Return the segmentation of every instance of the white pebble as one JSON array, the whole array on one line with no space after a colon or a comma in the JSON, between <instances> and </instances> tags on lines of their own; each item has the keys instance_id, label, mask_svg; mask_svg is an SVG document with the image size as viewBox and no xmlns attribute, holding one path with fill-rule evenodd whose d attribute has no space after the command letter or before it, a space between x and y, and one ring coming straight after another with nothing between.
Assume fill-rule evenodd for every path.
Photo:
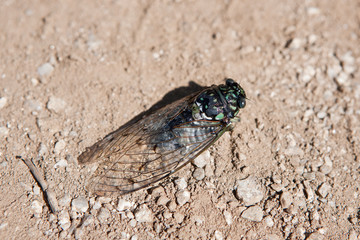
<instances>
[{"instance_id":1,"label":"white pebble","mask_svg":"<svg viewBox=\"0 0 360 240\"><path fill-rule=\"evenodd\" d=\"M328 195L330 190L331 190L331 186L327 183L326 182L324 183L319 187L318 192L321 197L324 198Z\"/></svg>"},{"instance_id":2,"label":"white pebble","mask_svg":"<svg viewBox=\"0 0 360 240\"><path fill-rule=\"evenodd\" d=\"M327 115L327 113L322 111L321 111L317 113L317 117L320 119L324 119Z\"/></svg>"},{"instance_id":3,"label":"white pebble","mask_svg":"<svg viewBox=\"0 0 360 240\"><path fill-rule=\"evenodd\" d=\"M223 236L222 232L221 232L217 230L214 232L214 236L216 240L223 240L224 239Z\"/></svg>"},{"instance_id":4,"label":"white pebble","mask_svg":"<svg viewBox=\"0 0 360 240\"><path fill-rule=\"evenodd\" d=\"M100 223L106 223L108 219L109 219L111 215L109 210L105 208L101 208L97 217Z\"/></svg>"},{"instance_id":5,"label":"white pebble","mask_svg":"<svg viewBox=\"0 0 360 240\"><path fill-rule=\"evenodd\" d=\"M37 71L38 73L41 77L48 76L53 72L54 68L50 63L44 63L44 64L39 67L38 67Z\"/></svg>"},{"instance_id":6,"label":"white pebble","mask_svg":"<svg viewBox=\"0 0 360 240\"><path fill-rule=\"evenodd\" d=\"M292 203L293 199L291 194L288 192L283 192L280 197L280 201L281 205L284 209L289 208Z\"/></svg>"},{"instance_id":7,"label":"white pebble","mask_svg":"<svg viewBox=\"0 0 360 240\"><path fill-rule=\"evenodd\" d=\"M196 167L201 168L205 167L210 160L210 153L209 151L205 151L196 158L195 158L193 162Z\"/></svg>"},{"instance_id":8,"label":"white pebble","mask_svg":"<svg viewBox=\"0 0 360 240\"><path fill-rule=\"evenodd\" d=\"M34 213L37 214L41 214L43 209L43 207L41 203L39 201L35 200L34 200L31 205L31 207Z\"/></svg>"},{"instance_id":9,"label":"white pebble","mask_svg":"<svg viewBox=\"0 0 360 240\"><path fill-rule=\"evenodd\" d=\"M59 200L59 205L64 207L65 206L69 206L71 199L70 195L66 194L60 199Z\"/></svg>"},{"instance_id":10,"label":"white pebble","mask_svg":"<svg viewBox=\"0 0 360 240\"><path fill-rule=\"evenodd\" d=\"M67 105L65 101L59 98L58 98L51 96L53 97L50 97L48 102L47 103L47 107L50 111L54 111L54 112L58 113L64 110L65 109Z\"/></svg>"},{"instance_id":11,"label":"white pebble","mask_svg":"<svg viewBox=\"0 0 360 240\"><path fill-rule=\"evenodd\" d=\"M3 126L1 127L0 128L0 137L6 137L9 133L9 129L7 127Z\"/></svg>"},{"instance_id":12,"label":"white pebble","mask_svg":"<svg viewBox=\"0 0 360 240\"><path fill-rule=\"evenodd\" d=\"M65 159L61 159L61 160L56 163L55 162L54 168L65 167L69 164L68 163Z\"/></svg>"},{"instance_id":13,"label":"white pebble","mask_svg":"<svg viewBox=\"0 0 360 240\"><path fill-rule=\"evenodd\" d=\"M347 85L348 83L349 75L344 72L341 72L336 78L337 82L342 85Z\"/></svg>"},{"instance_id":14,"label":"white pebble","mask_svg":"<svg viewBox=\"0 0 360 240\"><path fill-rule=\"evenodd\" d=\"M46 154L48 150L45 144L41 143L40 144L40 145L38 149L38 155L41 156L45 155Z\"/></svg>"},{"instance_id":15,"label":"white pebble","mask_svg":"<svg viewBox=\"0 0 360 240\"><path fill-rule=\"evenodd\" d=\"M239 200L244 202L245 206L248 206L253 205L259 202L263 199L264 195L261 189L261 186L257 184L256 178L252 177L249 177L249 178L242 180L237 181L235 186L235 190L236 198Z\"/></svg>"},{"instance_id":16,"label":"white pebble","mask_svg":"<svg viewBox=\"0 0 360 240\"><path fill-rule=\"evenodd\" d=\"M176 200L178 204L179 205L181 206L188 202L190 199L190 192L186 190L183 190L176 193Z\"/></svg>"},{"instance_id":17,"label":"white pebble","mask_svg":"<svg viewBox=\"0 0 360 240\"><path fill-rule=\"evenodd\" d=\"M137 221L135 219L131 219L129 223L129 226L134 228L137 224Z\"/></svg>"},{"instance_id":18,"label":"white pebble","mask_svg":"<svg viewBox=\"0 0 360 240\"><path fill-rule=\"evenodd\" d=\"M153 220L153 214L151 210L145 205L142 205L136 209L135 214L135 218L137 221L138 222L152 222Z\"/></svg>"},{"instance_id":19,"label":"white pebble","mask_svg":"<svg viewBox=\"0 0 360 240\"><path fill-rule=\"evenodd\" d=\"M160 196L157 201L157 204L160 205L165 205L171 200L165 196Z\"/></svg>"},{"instance_id":20,"label":"white pebble","mask_svg":"<svg viewBox=\"0 0 360 240\"><path fill-rule=\"evenodd\" d=\"M40 193L40 187L36 185L33 187L33 194L35 195L39 195Z\"/></svg>"},{"instance_id":21,"label":"white pebble","mask_svg":"<svg viewBox=\"0 0 360 240\"><path fill-rule=\"evenodd\" d=\"M291 48L289 49L299 49L303 44L303 40L299 38L296 38L292 39L292 40L289 47Z\"/></svg>"},{"instance_id":22,"label":"white pebble","mask_svg":"<svg viewBox=\"0 0 360 240\"><path fill-rule=\"evenodd\" d=\"M264 222L265 220L265 224L269 227L270 227L274 226L274 222L272 218L270 216L266 216L268 217L265 217Z\"/></svg>"},{"instance_id":23,"label":"white pebble","mask_svg":"<svg viewBox=\"0 0 360 240\"><path fill-rule=\"evenodd\" d=\"M133 206L133 202L128 201L124 199L119 199L118 201L117 210L121 212L122 211L128 210Z\"/></svg>"},{"instance_id":24,"label":"white pebble","mask_svg":"<svg viewBox=\"0 0 360 240\"><path fill-rule=\"evenodd\" d=\"M226 221L228 225L231 225L233 221L233 219L231 213L225 210L223 213L225 218L225 222Z\"/></svg>"},{"instance_id":25,"label":"white pebble","mask_svg":"<svg viewBox=\"0 0 360 240\"><path fill-rule=\"evenodd\" d=\"M24 102L25 107L29 109L29 110L34 112L34 111L38 112L42 110L43 106L42 108L42 103L38 101L30 99L29 99Z\"/></svg>"},{"instance_id":26,"label":"white pebble","mask_svg":"<svg viewBox=\"0 0 360 240\"><path fill-rule=\"evenodd\" d=\"M183 216L185 215L179 212L175 212L174 215L174 217L177 223L180 224L183 222L185 216Z\"/></svg>"},{"instance_id":27,"label":"white pebble","mask_svg":"<svg viewBox=\"0 0 360 240\"><path fill-rule=\"evenodd\" d=\"M3 97L0 97L0 109L4 108L7 102L7 98Z\"/></svg>"},{"instance_id":28,"label":"white pebble","mask_svg":"<svg viewBox=\"0 0 360 240\"><path fill-rule=\"evenodd\" d=\"M97 201L93 204L92 209L96 210L100 209L102 205L100 201Z\"/></svg>"},{"instance_id":29,"label":"white pebble","mask_svg":"<svg viewBox=\"0 0 360 240\"><path fill-rule=\"evenodd\" d=\"M75 210L82 212L86 212L88 210L89 206L89 204L87 200L83 197L79 197L75 199L72 202L72 208Z\"/></svg>"},{"instance_id":30,"label":"white pebble","mask_svg":"<svg viewBox=\"0 0 360 240\"><path fill-rule=\"evenodd\" d=\"M0 230L1 230L8 226L8 224L6 221L5 223L1 223L0 226Z\"/></svg>"},{"instance_id":31,"label":"white pebble","mask_svg":"<svg viewBox=\"0 0 360 240\"><path fill-rule=\"evenodd\" d=\"M70 220L70 216L68 212L69 211L64 210L60 212L58 216L58 223L60 227L64 230L66 230L70 228L71 224Z\"/></svg>"},{"instance_id":32,"label":"white pebble","mask_svg":"<svg viewBox=\"0 0 360 240\"><path fill-rule=\"evenodd\" d=\"M252 206L247 209L242 213L241 217L248 220L256 222L260 222L262 220L263 216L263 210L258 206Z\"/></svg>"},{"instance_id":33,"label":"white pebble","mask_svg":"<svg viewBox=\"0 0 360 240\"><path fill-rule=\"evenodd\" d=\"M174 181L176 186L179 190L182 190L186 188L187 187L187 183L184 178L179 178Z\"/></svg>"},{"instance_id":34,"label":"white pebble","mask_svg":"<svg viewBox=\"0 0 360 240\"><path fill-rule=\"evenodd\" d=\"M320 13L320 9L315 7L311 7L307 8L307 14L310 15L318 15Z\"/></svg>"},{"instance_id":35,"label":"white pebble","mask_svg":"<svg viewBox=\"0 0 360 240\"><path fill-rule=\"evenodd\" d=\"M59 154L65 149L66 143L64 140L60 140L56 142L54 148L54 152L55 154Z\"/></svg>"},{"instance_id":36,"label":"white pebble","mask_svg":"<svg viewBox=\"0 0 360 240\"><path fill-rule=\"evenodd\" d=\"M195 179L200 181L200 180L204 179L205 175L205 172L203 168L196 168L193 173L193 176Z\"/></svg>"}]
</instances>

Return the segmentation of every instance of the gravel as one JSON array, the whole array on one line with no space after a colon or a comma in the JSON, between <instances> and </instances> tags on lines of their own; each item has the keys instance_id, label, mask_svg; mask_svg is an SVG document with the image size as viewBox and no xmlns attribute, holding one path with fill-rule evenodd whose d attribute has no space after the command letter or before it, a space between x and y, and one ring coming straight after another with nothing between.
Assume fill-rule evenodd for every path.
<instances>
[{"instance_id":1,"label":"gravel","mask_svg":"<svg viewBox=\"0 0 360 240\"><path fill-rule=\"evenodd\" d=\"M54 69L54 68L51 64L47 62L42 65L38 67L37 72L38 73L40 77L45 77L51 75Z\"/></svg>"},{"instance_id":2,"label":"gravel","mask_svg":"<svg viewBox=\"0 0 360 240\"><path fill-rule=\"evenodd\" d=\"M256 222L260 222L262 220L263 216L263 210L258 206L252 206L247 209L242 213L241 217L248 220Z\"/></svg>"},{"instance_id":3,"label":"gravel","mask_svg":"<svg viewBox=\"0 0 360 240\"><path fill-rule=\"evenodd\" d=\"M77 211L82 212L86 212L88 210L89 206L89 204L86 198L82 197L78 197L78 198L72 200L72 208Z\"/></svg>"},{"instance_id":4,"label":"gravel","mask_svg":"<svg viewBox=\"0 0 360 240\"><path fill-rule=\"evenodd\" d=\"M4 108L6 106L7 102L7 98L5 97L0 97L0 109Z\"/></svg>"},{"instance_id":5,"label":"gravel","mask_svg":"<svg viewBox=\"0 0 360 240\"><path fill-rule=\"evenodd\" d=\"M67 106L67 103L63 100L59 98L53 97L54 96L50 97L48 102L47 103L47 108L51 111L55 111L53 112L59 113L63 111Z\"/></svg>"},{"instance_id":6,"label":"gravel","mask_svg":"<svg viewBox=\"0 0 360 240\"><path fill-rule=\"evenodd\" d=\"M154 217L152 211L144 204L143 204L136 209L134 213L136 221L141 223L148 222L152 222Z\"/></svg>"},{"instance_id":7,"label":"gravel","mask_svg":"<svg viewBox=\"0 0 360 240\"><path fill-rule=\"evenodd\" d=\"M235 186L235 190L236 198L239 200L244 202L245 206L248 206L253 205L259 202L263 199L264 195L260 185L257 182L256 178L252 177L249 177L249 178L242 180L237 181Z\"/></svg>"},{"instance_id":8,"label":"gravel","mask_svg":"<svg viewBox=\"0 0 360 240\"><path fill-rule=\"evenodd\" d=\"M122 211L128 210L132 208L133 206L133 202L131 202L127 200L121 198L119 199L118 200L118 204L116 209L121 212Z\"/></svg>"},{"instance_id":9,"label":"gravel","mask_svg":"<svg viewBox=\"0 0 360 240\"><path fill-rule=\"evenodd\" d=\"M179 205L181 206L188 202L190 199L190 192L186 190L182 190L176 193L176 200L178 204Z\"/></svg>"}]
</instances>

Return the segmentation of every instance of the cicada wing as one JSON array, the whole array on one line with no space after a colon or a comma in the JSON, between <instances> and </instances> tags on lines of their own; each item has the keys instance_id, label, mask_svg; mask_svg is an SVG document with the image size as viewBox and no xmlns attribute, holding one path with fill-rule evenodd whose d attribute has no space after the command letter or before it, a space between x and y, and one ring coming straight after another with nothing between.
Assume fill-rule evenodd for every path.
<instances>
[{"instance_id":1,"label":"cicada wing","mask_svg":"<svg viewBox=\"0 0 360 240\"><path fill-rule=\"evenodd\" d=\"M177 102L170 106L160 109L151 115L125 128L121 128L103 139L90 148L79 157L79 162L84 163L96 161L96 159L102 159L90 182L88 189L96 194L101 195L112 193L124 194L138 190L158 181L168 176L183 167L190 161L196 157L216 140L224 132L224 126L220 122L206 121L193 121L169 128L168 122L179 114L187 107L192 98L188 97Z\"/></svg>"}]
</instances>

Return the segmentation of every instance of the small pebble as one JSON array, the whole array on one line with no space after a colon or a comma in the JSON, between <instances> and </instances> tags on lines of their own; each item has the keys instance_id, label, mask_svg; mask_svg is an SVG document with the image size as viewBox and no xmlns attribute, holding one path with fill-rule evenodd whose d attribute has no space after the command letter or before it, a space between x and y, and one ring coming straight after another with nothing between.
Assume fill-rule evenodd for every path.
<instances>
[{"instance_id":1,"label":"small pebble","mask_svg":"<svg viewBox=\"0 0 360 240\"><path fill-rule=\"evenodd\" d=\"M303 177L307 180L314 180L316 175L315 176L315 172L305 172L307 173L303 173Z\"/></svg>"},{"instance_id":2,"label":"small pebble","mask_svg":"<svg viewBox=\"0 0 360 240\"><path fill-rule=\"evenodd\" d=\"M69 211L64 210L60 212L58 216L58 223L60 227L64 230L66 230L70 228L71 224L70 220L70 216L68 212Z\"/></svg>"},{"instance_id":3,"label":"small pebble","mask_svg":"<svg viewBox=\"0 0 360 240\"><path fill-rule=\"evenodd\" d=\"M223 240L224 239L223 236L222 232L221 232L217 230L214 232L214 236L216 240Z\"/></svg>"},{"instance_id":4,"label":"small pebble","mask_svg":"<svg viewBox=\"0 0 360 240\"><path fill-rule=\"evenodd\" d=\"M55 154L59 154L64 150L66 146L66 142L64 140L60 140L56 142L54 148L54 152Z\"/></svg>"},{"instance_id":5,"label":"small pebble","mask_svg":"<svg viewBox=\"0 0 360 240\"><path fill-rule=\"evenodd\" d=\"M233 219L231 213L225 210L223 213L225 218L226 223L229 225L231 225L233 221Z\"/></svg>"},{"instance_id":6,"label":"small pebble","mask_svg":"<svg viewBox=\"0 0 360 240\"><path fill-rule=\"evenodd\" d=\"M299 49L303 44L303 43L302 39L298 38L294 38L294 40L293 38L289 46L290 49Z\"/></svg>"},{"instance_id":7,"label":"small pebble","mask_svg":"<svg viewBox=\"0 0 360 240\"><path fill-rule=\"evenodd\" d=\"M61 160L56 163L55 163L54 167L55 169L61 167L65 167L69 164L68 163L65 159L61 159Z\"/></svg>"},{"instance_id":8,"label":"small pebble","mask_svg":"<svg viewBox=\"0 0 360 240\"><path fill-rule=\"evenodd\" d=\"M137 223L138 222L134 219L131 219L129 222L129 226L134 228L135 226L136 228Z\"/></svg>"},{"instance_id":9,"label":"small pebble","mask_svg":"<svg viewBox=\"0 0 360 240\"><path fill-rule=\"evenodd\" d=\"M186 190L183 190L176 193L176 200L178 204L179 205L181 206L188 202L190 199L190 192Z\"/></svg>"},{"instance_id":10,"label":"small pebble","mask_svg":"<svg viewBox=\"0 0 360 240\"><path fill-rule=\"evenodd\" d=\"M272 218L273 217L268 216L264 218L265 224L269 227L273 227L274 226L274 222Z\"/></svg>"},{"instance_id":11,"label":"small pebble","mask_svg":"<svg viewBox=\"0 0 360 240\"><path fill-rule=\"evenodd\" d=\"M41 156L45 155L48 151L48 150L45 144L41 143L40 144L40 145L38 149L38 155Z\"/></svg>"},{"instance_id":12,"label":"small pebble","mask_svg":"<svg viewBox=\"0 0 360 240\"><path fill-rule=\"evenodd\" d=\"M133 235L130 239L131 240L138 240L138 239L137 235Z\"/></svg>"},{"instance_id":13,"label":"small pebble","mask_svg":"<svg viewBox=\"0 0 360 240\"><path fill-rule=\"evenodd\" d=\"M59 205L63 207L65 206L69 206L69 205L71 201L71 199L70 195L66 194L59 200Z\"/></svg>"},{"instance_id":14,"label":"small pebble","mask_svg":"<svg viewBox=\"0 0 360 240\"><path fill-rule=\"evenodd\" d=\"M163 213L163 217L166 219L172 218L172 213L170 211L166 211Z\"/></svg>"},{"instance_id":15,"label":"small pebble","mask_svg":"<svg viewBox=\"0 0 360 240\"><path fill-rule=\"evenodd\" d=\"M36 185L33 187L33 194L35 195L39 195L40 193L40 187Z\"/></svg>"},{"instance_id":16,"label":"small pebble","mask_svg":"<svg viewBox=\"0 0 360 240\"><path fill-rule=\"evenodd\" d=\"M317 117L320 119L324 119L327 115L327 113L322 111L321 111L317 113Z\"/></svg>"},{"instance_id":17,"label":"small pebble","mask_svg":"<svg viewBox=\"0 0 360 240\"><path fill-rule=\"evenodd\" d=\"M211 156L209 151L206 151L201 154L201 155L194 159L193 163L197 168L201 168L205 167L210 160Z\"/></svg>"},{"instance_id":18,"label":"small pebble","mask_svg":"<svg viewBox=\"0 0 360 240\"><path fill-rule=\"evenodd\" d=\"M1 223L0 226L0 230L1 230L7 227L8 225L8 224L6 221L5 223Z\"/></svg>"},{"instance_id":19,"label":"small pebble","mask_svg":"<svg viewBox=\"0 0 360 240\"><path fill-rule=\"evenodd\" d=\"M281 206L285 209L289 208L292 203L293 199L292 195L288 192L283 192L281 195L280 200Z\"/></svg>"},{"instance_id":20,"label":"small pebble","mask_svg":"<svg viewBox=\"0 0 360 240\"><path fill-rule=\"evenodd\" d=\"M205 172L203 168L196 168L193 173L193 177L197 180L199 181L203 179L204 179L205 175Z\"/></svg>"},{"instance_id":21,"label":"small pebble","mask_svg":"<svg viewBox=\"0 0 360 240\"><path fill-rule=\"evenodd\" d=\"M79 197L73 200L72 201L72 208L75 210L82 212L86 212L88 210L89 206L89 204L87 200L83 197Z\"/></svg>"},{"instance_id":22,"label":"small pebble","mask_svg":"<svg viewBox=\"0 0 360 240\"><path fill-rule=\"evenodd\" d=\"M88 226L94 222L94 217L91 215L85 214L85 215L82 225L84 227Z\"/></svg>"},{"instance_id":23,"label":"small pebble","mask_svg":"<svg viewBox=\"0 0 360 240\"><path fill-rule=\"evenodd\" d=\"M308 201L309 199L310 201L314 199L314 192L310 186L308 182L304 182L305 188L304 187L304 192Z\"/></svg>"},{"instance_id":24,"label":"small pebble","mask_svg":"<svg viewBox=\"0 0 360 240\"><path fill-rule=\"evenodd\" d=\"M67 105L65 101L59 98L58 98L51 96L53 97L50 97L48 102L47 103L47 107L50 111L54 111L54 112L58 113L64 110L65 109Z\"/></svg>"},{"instance_id":25,"label":"small pebble","mask_svg":"<svg viewBox=\"0 0 360 240\"><path fill-rule=\"evenodd\" d=\"M144 204L142 205L136 209L135 214L135 219L138 220L136 221L141 223L144 222L152 222L153 220L153 214L151 210Z\"/></svg>"},{"instance_id":26,"label":"small pebble","mask_svg":"<svg viewBox=\"0 0 360 240\"><path fill-rule=\"evenodd\" d=\"M165 205L171 200L165 196L160 196L157 201L157 204L160 205Z\"/></svg>"},{"instance_id":27,"label":"small pebble","mask_svg":"<svg viewBox=\"0 0 360 240\"><path fill-rule=\"evenodd\" d=\"M116 209L121 212L122 211L129 210L131 207L132 209L133 203L127 200L119 198L121 199L118 200L118 204Z\"/></svg>"},{"instance_id":28,"label":"small pebble","mask_svg":"<svg viewBox=\"0 0 360 240\"><path fill-rule=\"evenodd\" d=\"M248 220L256 222L260 222L262 220L263 216L263 210L258 206L252 206L247 209L242 213L241 217Z\"/></svg>"},{"instance_id":29,"label":"small pebble","mask_svg":"<svg viewBox=\"0 0 360 240\"><path fill-rule=\"evenodd\" d=\"M183 190L187 187L187 183L184 178L179 178L174 181L176 186L179 190Z\"/></svg>"},{"instance_id":30,"label":"small pebble","mask_svg":"<svg viewBox=\"0 0 360 240\"><path fill-rule=\"evenodd\" d=\"M31 207L34 213L37 214L41 214L43 209L43 207L41 203L39 201L35 200L34 200L31 205Z\"/></svg>"},{"instance_id":31,"label":"small pebble","mask_svg":"<svg viewBox=\"0 0 360 240\"><path fill-rule=\"evenodd\" d=\"M99 201L95 201L92 207L93 210L97 210L101 208L102 206L101 202Z\"/></svg>"},{"instance_id":32,"label":"small pebble","mask_svg":"<svg viewBox=\"0 0 360 240\"><path fill-rule=\"evenodd\" d=\"M2 126L1 128L0 126L0 137L6 137L9 133L9 129L6 127Z\"/></svg>"},{"instance_id":33,"label":"small pebble","mask_svg":"<svg viewBox=\"0 0 360 240\"><path fill-rule=\"evenodd\" d=\"M0 97L0 109L4 108L7 102L7 98L3 97Z\"/></svg>"},{"instance_id":34,"label":"small pebble","mask_svg":"<svg viewBox=\"0 0 360 240\"><path fill-rule=\"evenodd\" d=\"M102 223L102 224L107 222L108 218L109 219L111 215L109 210L105 208L101 208L97 217L100 223Z\"/></svg>"},{"instance_id":35,"label":"small pebble","mask_svg":"<svg viewBox=\"0 0 360 240\"><path fill-rule=\"evenodd\" d=\"M321 197L324 198L326 197L331 189L331 187L328 183L324 182L318 189L318 192Z\"/></svg>"},{"instance_id":36,"label":"small pebble","mask_svg":"<svg viewBox=\"0 0 360 240\"><path fill-rule=\"evenodd\" d=\"M312 15L318 15L320 13L320 9L315 7L310 7L308 8L307 9L307 14L311 16Z\"/></svg>"},{"instance_id":37,"label":"small pebble","mask_svg":"<svg viewBox=\"0 0 360 240\"><path fill-rule=\"evenodd\" d=\"M312 233L305 239L310 240L321 240L325 239L324 236L317 232L314 232Z\"/></svg>"},{"instance_id":38,"label":"small pebble","mask_svg":"<svg viewBox=\"0 0 360 240\"><path fill-rule=\"evenodd\" d=\"M179 224L181 224L183 221L185 216L183 216L185 215L179 212L175 212L174 215L175 221Z\"/></svg>"},{"instance_id":39,"label":"small pebble","mask_svg":"<svg viewBox=\"0 0 360 240\"><path fill-rule=\"evenodd\" d=\"M242 180L237 181L235 187L235 194L237 199L244 202L245 206L248 206L253 205L259 202L263 199L264 195L261 189L261 186L257 183L256 178L252 177L249 177L249 178Z\"/></svg>"},{"instance_id":40,"label":"small pebble","mask_svg":"<svg viewBox=\"0 0 360 240\"><path fill-rule=\"evenodd\" d=\"M126 217L128 217L130 219L134 219L135 218L134 214L130 211L129 211L127 212L126 213Z\"/></svg>"},{"instance_id":41,"label":"small pebble","mask_svg":"<svg viewBox=\"0 0 360 240\"><path fill-rule=\"evenodd\" d=\"M42 77L49 76L53 72L54 68L50 63L44 63L44 64L39 67L38 66L37 73Z\"/></svg>"}]
</instances>

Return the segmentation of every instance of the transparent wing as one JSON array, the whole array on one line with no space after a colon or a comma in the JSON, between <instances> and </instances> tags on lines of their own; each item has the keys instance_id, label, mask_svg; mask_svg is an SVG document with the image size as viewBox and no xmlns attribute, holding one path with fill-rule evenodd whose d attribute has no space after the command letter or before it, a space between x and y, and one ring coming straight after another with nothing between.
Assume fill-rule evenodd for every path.
<instances>
[{"instance_id":1,"label":"transparent wing","mask_svg":"<svg viewBox=\"0 0 360 240\"><path fill-rule=\"evenodd\" d=\"M79 162L84 164L96 161L100 161L99 165L88 186L89 190L99 195L115 192L119 194L124 194L138 190L167 177L184 166L198 155L219 138L226 129L222 123L217 121L209 121L205 120L184 122L176 126L169 126L168 123L188 107L193 97L188 97L175 103L158 110L154 113L129 126L120 129L110 134L89 148L79 156Z\"/></svg>"}]
</instances>

